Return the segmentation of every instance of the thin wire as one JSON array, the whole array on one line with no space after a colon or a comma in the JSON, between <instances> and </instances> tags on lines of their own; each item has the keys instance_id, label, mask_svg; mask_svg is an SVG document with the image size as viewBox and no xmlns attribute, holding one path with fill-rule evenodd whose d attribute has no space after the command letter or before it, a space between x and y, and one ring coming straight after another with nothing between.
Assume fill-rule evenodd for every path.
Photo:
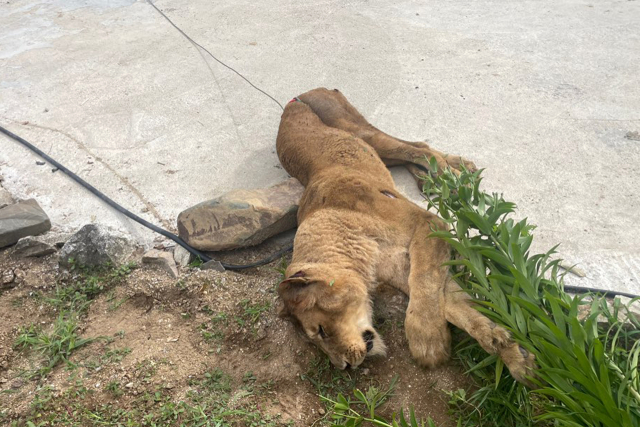
<instances>
[{"instance_id":1,"label":"thin wire","mask_svg":"<svg viewBox=\"0 0 640 427\"><path fill-rule=\"evenodd\" d=\"M281 103L277 101L274 97L269 94L255 85L239 72L230 66L226 64L217 58L207 49L195 41L167 17L151 0L146 1L161 15L178 31L189 41L195 46L203 50L204 51L220 64L233 72L246 81L249 85L269 98L273 101L283 110L285 110Z\"/></svg>"}]
</instances>

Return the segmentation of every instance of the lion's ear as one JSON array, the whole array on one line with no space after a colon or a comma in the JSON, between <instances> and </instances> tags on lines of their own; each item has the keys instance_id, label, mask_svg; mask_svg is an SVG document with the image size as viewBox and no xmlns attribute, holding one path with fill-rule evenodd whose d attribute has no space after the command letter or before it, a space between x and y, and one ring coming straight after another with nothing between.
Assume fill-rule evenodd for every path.
<instances>
[{"instance_id":1,"label":"lion's ear","mask_svg":"<svg viewBox=\"0 0 640 427\"><path fill-rule=\"evenodd\" d=\"M298 272L280 283L278 287L278 293L283 303L283 308L279 311L280 317L286 317L289 313L289 308L295 308L304 310L314 305L316 300L314 294L309 288L316 282L306 277L303 272Z\"/></svg>"}]
</instances>

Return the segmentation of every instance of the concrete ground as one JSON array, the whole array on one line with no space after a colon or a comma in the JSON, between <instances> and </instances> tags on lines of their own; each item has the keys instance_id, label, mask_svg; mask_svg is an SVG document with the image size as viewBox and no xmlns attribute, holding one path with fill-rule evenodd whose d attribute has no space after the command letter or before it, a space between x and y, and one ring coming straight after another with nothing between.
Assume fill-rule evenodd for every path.
<instances>
[{"instance_id":1,"label":"concrete ground","mask_svg":"<svg viewBox=\"0 0 640 427\"><path fill-rule=\"evenodd\" d=\"M535 249L541 251L561 242L560 255L585 270L587 278L568 277L571 284L640 292L640 259L636 225L640 203L640 81L640 1L573 0L505 1L418 1L344 0L255 2L246 0L196 1L157 0L157 5L193 38L283 103L302 91L321 86L340 89L373 124L404 139L429 140L440 150L464 155L486 169L485 190L502 192L519 206L519 215L538 225ZM281 109L230 71L200 53L143 0L10 0L0 3L0 124L34 143L126 207L159 225L174 226L177 214L185 208L235 188L252 188L273 185L286 177L273 150ZM5 188L19 198L36 197L58 228L73 229L89 222L105 223L127 231L148 244L155 236L116 213L51 166L35 164L40 159L12 140L0 136L0 170ZM401 189L419 201L412 179L402 169L394 172Z\"/></svg>"}]
</instances>

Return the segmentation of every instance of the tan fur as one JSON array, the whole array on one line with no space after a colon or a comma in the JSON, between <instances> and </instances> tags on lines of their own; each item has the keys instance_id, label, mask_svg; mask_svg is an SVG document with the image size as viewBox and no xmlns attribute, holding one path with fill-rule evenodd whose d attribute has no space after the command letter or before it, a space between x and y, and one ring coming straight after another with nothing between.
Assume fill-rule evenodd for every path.
<instances>
[{"instance_id":1,"label":"tan fur","mask_svg":"<svg viewBox=\"0 0 640 427\"><path fill-rule=\"evenodd\" d=\"M514 343L506 330L494 324L472 307L472 301L449 276L448 269L442 265L450 257L450 248L443 240L426 238L432 230L446 227L436 216L412 203L397 191L386 165L404 165L414 172L429 166L427 158L435 157L440 167L460 168L462 161L469 169L475 166L458 156L448 156L422 143L406 142L387 135L369 124L339 91L319 88L298 96L299 101L288 104L282 116L277 141L279 159L287 172L298 179L305 187L298 214L299 229L295 237L293 259L278 290L282 301L281 315L297 322L309 338L326 352L335 366L342 368L359 365L367 355L385 354L384 343L373 327L370 294L379 283L388 283L406 293L410 299L406 314L405 331L413 357L423 366L433 367L447 360L450 354L450 322L468 332L490 354L498 353L516 379L523 381L534 359ZM368 353L366 339L372 342ZM321 337L320 325L327 336Z\"/></svg>"}]
</instances>

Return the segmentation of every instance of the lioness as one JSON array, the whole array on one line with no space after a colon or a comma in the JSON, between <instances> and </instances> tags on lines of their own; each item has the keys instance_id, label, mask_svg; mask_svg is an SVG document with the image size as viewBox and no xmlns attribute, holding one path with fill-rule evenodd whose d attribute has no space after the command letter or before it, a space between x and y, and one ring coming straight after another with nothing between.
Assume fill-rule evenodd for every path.
<instances>
[{"instance_id":1,"label":"lioness","mask_svg":"<svg viewBox=\"0 0 640 427\"><path fill-rule=\"evenodd\" d=\"M404 328L412 356L423 366L433 367L449 359L451 340L448 321L466 331L489 353L499 355L517 380L523 381L534 361L533 356L512 341L509 332L492 322L472 307L472 300L451 278L443 263L450 259L450 248L443 240L426 238L435 229L444 229L446 225L433 214L417 206L398 192L386 165L404 165L416 173L420 167L429 168L428 158L435 157L440 167L460 168L463 161L468 169L475 166L460 157L447 156L423 143L408 142L389 136L369 124L338 90L319 88L295 97L284 109L277 138L277 152L284 169L305 186L298 213L298 229L294 243L293 258L278 289L281 300L280 315L299 324L306 335L328 355L335 366L341 369L359 366L367 355L384 355L387 348L372 324L372 305L370 295L379 283L388 283L410 296Z\"/></svg>"}]
</instances>

